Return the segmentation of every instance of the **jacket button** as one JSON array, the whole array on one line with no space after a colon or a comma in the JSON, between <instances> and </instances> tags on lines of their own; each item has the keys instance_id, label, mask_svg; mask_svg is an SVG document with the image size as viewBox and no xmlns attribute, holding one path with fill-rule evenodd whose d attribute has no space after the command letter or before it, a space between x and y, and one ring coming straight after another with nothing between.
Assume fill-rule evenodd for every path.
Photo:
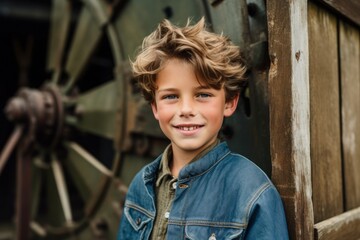
<instances>
[{"instance_id":1,"label":"jacket button","mask_svg":"<svg viewBox=\"0 0 360 240\"><path fill-rule=\"evenodd\" d=\"M188 187L188 185L186 184L179 184L179 188L183 189Z\"/></svg>"},{"instance_id":2,"label":"jacket button","mask_svg":"<svg viewBox=\"0 0 360 240\"><path fill-rule=\"evenodd\" d=\"M165 212L164 216L167 220L169 217L170 213L169 212Z\"/></svg>"},{"instance_id":3,"label":"jacket button","mask_svg":"<svg viewBox=\"0 0 360 240\"><path fill-rule=\"evenodd\" d=\"M216 240L215 234L213 233L209 238L208 240Z\"/></svg>"}]
</instances>

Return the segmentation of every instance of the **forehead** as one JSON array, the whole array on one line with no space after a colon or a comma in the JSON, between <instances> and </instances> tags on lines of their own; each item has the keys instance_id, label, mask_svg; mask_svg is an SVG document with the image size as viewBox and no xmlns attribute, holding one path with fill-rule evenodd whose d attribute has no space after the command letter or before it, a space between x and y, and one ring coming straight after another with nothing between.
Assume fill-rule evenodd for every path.
<instances>
[{"instance_id":1,"label":"forehead","mask_svg":"<svg viewBox=\"0 0 360 240\"><path fill-rule=\"evenodd\" d=\"M200 75L196 73L195 67L190 63L184 60L174 58L166 61L163 66L161 70L157 74L155 80L157 87L162 86L181 85L185 85L198 86L207 87L208 85L204 79L202 79Z\"/></svg>"}]
</instances>

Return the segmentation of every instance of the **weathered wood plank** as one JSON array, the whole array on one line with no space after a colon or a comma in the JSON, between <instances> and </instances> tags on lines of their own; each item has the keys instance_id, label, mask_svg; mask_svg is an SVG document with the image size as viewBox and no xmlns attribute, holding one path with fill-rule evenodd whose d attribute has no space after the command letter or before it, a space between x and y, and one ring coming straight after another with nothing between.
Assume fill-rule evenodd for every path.
<instances>
[{"instance_id":1,"label":"weathered wood plank","mask_svg":"<svg viewBox=\"0 0 360 240\"><path fill-rule=\"evenodd\" d=\"M343 158L345 189L345 210L349 210L360 206L360 124L360 37L359 30L341 21L339 26L340 54L341 93L342 113L342 138Z\"/></svg>"},{"instance_id":2,"label":"weathered wood plank","mask_svg":"<svg viewBox=\"0 0 360 240\"><path fill-rule=\"evenodd\" d=\"M339 214L343 212L342 172L341 155L340 122L339 89L338 59L337 28L337 22L336 18L310 1L308 11L309 37L309 64L310 88L310 110L311 150L313 202L314 212L314 219L315 223L319 222Z\"/></svg>"},{"instance_id":3,"label":"weathered wood plank","mask_svg":"<svg viewBox=\"0 0 360 240\"><path fill-rule=\"evenodd\" d=\"M282 1L274 0L267 0L267 4L270 64L269 77L269 101L270 123L270 145L272 164L272 179L279 191L284 202L288 225L291 239L313 239L313 215L311 197L310 127L309 119L310 109L309 94L308 55L307 12L307 0L296 1L286 0Z\"/></svg>"},{"instance_id":4,"label":"weathered wood plank","mask_svg":"<svg viewBox=\"0 0 360 240\"><path fill-rule=\"evenodd\" d=\"M349 211L332 218L326 220L316 224L314 227L315 239L322 240L328 240L351 239L360 239L360 208L356 208L356 209Z\"/></svg>"},{"instance_id":5,"label":"weathered wood plank","mask_svg":"<svg viewBox=\"0 0 360 240\"><path fill-rule=\"evenodd\" d=\"M331 8L337 12L353 22L359 26L360 26L360 1L358 0L345 0L347 1L339 0L316 0L323 3Z\"/></svg>"}]
</instances>

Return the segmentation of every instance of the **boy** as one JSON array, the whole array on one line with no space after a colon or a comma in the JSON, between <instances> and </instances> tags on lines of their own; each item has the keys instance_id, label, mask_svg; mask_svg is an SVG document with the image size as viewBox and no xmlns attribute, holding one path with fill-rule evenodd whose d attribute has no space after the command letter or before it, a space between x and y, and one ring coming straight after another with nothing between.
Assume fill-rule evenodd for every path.
<instances>
[{"instance_id":1,"label":"boy","mask_svg":"<svg viewBox=\"0 0 360 240\"><path fill-rule=\"evenodd\" d=\"M240 60L239 49L226 38L206 31L203 17L194 27L188 24L182 28L176 27L165 19L154 32L144 39L142 50L132 65L135 76L147 101L151 104L152 110L162 130L171 143L154 162L144 167L135 177L129 188L119 231L118 240L132 239L167 239L171 240L186 239L202 240L231 239L288 239L287 227L281 200L278 193L272 183L260 169L244 157L230 152L225 142L219 143L218 134L224 118L232 115L236 109L245 70Z\"/></svg>"}]
</instances>

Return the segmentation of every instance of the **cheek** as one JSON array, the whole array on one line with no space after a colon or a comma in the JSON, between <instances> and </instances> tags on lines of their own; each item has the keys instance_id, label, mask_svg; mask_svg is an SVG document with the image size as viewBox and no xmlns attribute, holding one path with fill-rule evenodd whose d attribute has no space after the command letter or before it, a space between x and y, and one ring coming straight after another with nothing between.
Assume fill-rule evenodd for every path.
<instances>
[{"instance_id":1,"label":"cheek","mask_svg":"<svg viewBox=\"0 0 360 240\"><path fill-rule=\"evenodd\" d=\"M203 116L207 116L205 117L215 125L221 126L223 121L223 111L220 105L215 107L203 108Z\"/></svg>"},{"instance_id":2,"label":"cheek","mask_svg":"<svg viewBox=\"0 0 360 240\"><path fill-rule=\"evenodd\" d=\"M164 122L168 121L172 118L174 109L173 107L165 106L163 106L159 105L157 109L157 118L160 122Z\"/></svg>"}]
</instances>

